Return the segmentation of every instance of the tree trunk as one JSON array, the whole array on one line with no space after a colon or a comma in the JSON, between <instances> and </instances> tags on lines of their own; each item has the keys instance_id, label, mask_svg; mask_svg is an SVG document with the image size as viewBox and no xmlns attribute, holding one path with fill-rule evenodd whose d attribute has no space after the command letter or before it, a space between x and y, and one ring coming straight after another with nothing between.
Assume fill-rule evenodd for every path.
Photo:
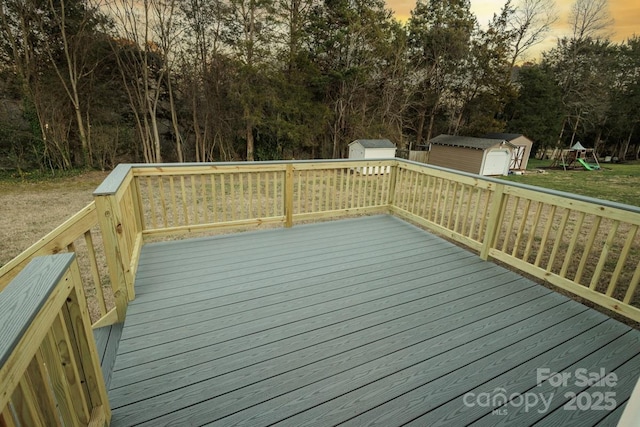
<instances>
[{"instance_id":1,"label":"tree trunk","mask_svg":"<svg viewBox=\"0 0 640 427\"><path fill-rule=\"evenodd\" d=\"M575 137L579 123L580 119L580 114L578 114L577 118L572 130L572 135L570 144L569 148L570 148L574 145Z\"/></svg>"},{"instance_id":2,"label":"tree trunk","mask_svg":"<svg viewBox=\"0 0 640 427\"><path fill-rule=\"evenodd\" d=\"M182 138L180 132L177 115L175 103L173 93L171 81L171 77L169 72L167 72L167 86L169 97L173 129L175 137L175 145L178 162L184 162L183 156L182 145Z\"/></svg>"},{"instance_id":3,"label":"tree trunk","mask_svg":"<svg viewBox=\"0 0 640 427\"><path fill-rule=\"evenodd\" d=\"M254 159L253 158L253 124L250 117L246 117L246 121L247 127L246 132L247 130L247 161L251 163Z\"/></svg>"},{"instance_id":4,"label":"tree trunk","mask_svg":"<svg viewBox=\"0 0 640 427\"><path fill-rule=\"evenodd\" d=\"M426 118L426 108L420 111L419 116L418 128L416 134L416 145L420 145L422 141L423 138L424 126Z\"/></svg>"},{"instance_id":5,"label":"tree trunk","mask_svg":"<svg viewBox=\"0 0 640 427\"><path fill-rule=\"evenodd\" d=\"M560 133L555 147L553 148L557 148L562 146L562 137L563 139L564 132L568 117L564 117L563 120Z\"/></svg>"}]
</instances>

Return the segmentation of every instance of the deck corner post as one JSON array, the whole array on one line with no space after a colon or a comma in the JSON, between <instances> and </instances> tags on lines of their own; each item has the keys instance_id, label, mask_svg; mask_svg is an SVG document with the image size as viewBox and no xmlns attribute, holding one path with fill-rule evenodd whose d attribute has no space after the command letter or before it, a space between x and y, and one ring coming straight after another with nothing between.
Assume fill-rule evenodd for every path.
<instances>
[{"instance_id":1,"label":"deck corner post","mask_svg":"<svg viewBox=\"0 0 640 427\"><path fill-rule=\"evenodd\" d=\"M290 163L286 165L285 180L284 202L285 222L285 227L290 228L293 226L293 190L294 186L293 179L293 164Z\"/></svg>"},{"instance_id":2,"label":"deck corner post","mask_svg":"<svg viewBox=\"0 0 640 427\"><path fill-rule=\"evenodd\" d=\"M115 195L112 194L108 195L96 195L95 200L99 223L102 235L106 261L108 268L111 284L114 294L118 319L119 322L123 322L126 314L126 310L129 300L133 299L134 295L129 295L129 285L127 277L127 264L120 240L122 239L122 227L120 210Z\"/></svg>"},{"instance_id":3,"label":"deck corner post","mask_svg":"<svg viewBox=\"0 0 640 427\"><path fill-rule=\"evenodd\" d=\"M490 250L494 245L497 238L500 227L500 219L502 218L506 200L505 191L505 184L496 184L495 188L487 221L487 227L482 244L480 255L481 259L488 260Z\"/></svg>"},{"instance_id":4,"label":"deck corner post","mask_svg":"<svg viewBox=\"0 0 640 427\"><path fill-rule=\"evenodd\" d=\"M394 161L390 167L390 175L388 195L388 199L387 203L390 210L394 207L395 199L395 194L399 165L399 161Z\"/></svg>"}]
</instances>

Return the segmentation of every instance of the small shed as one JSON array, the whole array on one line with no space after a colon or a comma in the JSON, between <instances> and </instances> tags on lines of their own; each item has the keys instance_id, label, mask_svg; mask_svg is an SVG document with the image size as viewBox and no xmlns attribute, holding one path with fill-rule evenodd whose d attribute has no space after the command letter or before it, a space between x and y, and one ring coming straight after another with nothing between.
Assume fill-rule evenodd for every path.
<instances>
[{"instance_id":1,"label":"small shed","mask_svg":"<svg viewBox=\"0 0 640 427\"><path fill-rule=\"evenodd\" d=\"M349 145L349 159L357 160L376 159L385 159L394 158L396 155L396 146L389 139L361 139L353 141ZM366 174L388 173L390 168L383 168L387 170L378 170L380 167L374 167L366 168L358 169L359 172Z\"/></svg>"},{"instance_id":2,"label":"small shed","mask_svg":"<svg viewBox=\"0 0 640 427\"><path fill-rule=\"evenodd\" d=\"M443 134L431 139L430 144L429 164L450 168L482 175L507 175L513 150L516 146L505 140L446 135Z\"/></svg>"},{"instance_id":3,"label":"small shed","mask_svg":"<svg viewBox=\"0 0 640 427\"><path fill-rule=\"evenodd\" d=\"M533 141L521 134L503 133L492 133L482 136L485 138L504 140L514 145L511 161L509 168L511 170L526 170L533 145Z\"/></svg>"}]
</instances>

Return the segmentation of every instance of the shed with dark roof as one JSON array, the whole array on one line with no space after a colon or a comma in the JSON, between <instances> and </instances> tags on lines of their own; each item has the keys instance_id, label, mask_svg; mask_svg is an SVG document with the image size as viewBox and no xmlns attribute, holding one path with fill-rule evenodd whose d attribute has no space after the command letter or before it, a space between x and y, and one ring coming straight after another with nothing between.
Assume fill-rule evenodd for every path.
<instances>
[{"instance_id":1,"label":"shed with dark roof","mask_svg":"<svg viewBox=\"0 0 640 427\"><path fill-rule=\"evenodd\" d=\"M513 150L509 170L526 170L531 153L533 144L532 140L521 134L507 133L490 133L483 136L483 138L505 140L516 146Z\"/></svg>"},{"instance_id":2,"label":"shed with dark roof","mask_svg":"<svg viewBox=\"0 0 640 427\"><path fill-rule=\"evenodd\" d=\"M447 135L440 135L430 140L431 145L429 159L429 163L435 165L482 175L507 175L514 145L505 140Z\"/></svg>"}]
</instances>

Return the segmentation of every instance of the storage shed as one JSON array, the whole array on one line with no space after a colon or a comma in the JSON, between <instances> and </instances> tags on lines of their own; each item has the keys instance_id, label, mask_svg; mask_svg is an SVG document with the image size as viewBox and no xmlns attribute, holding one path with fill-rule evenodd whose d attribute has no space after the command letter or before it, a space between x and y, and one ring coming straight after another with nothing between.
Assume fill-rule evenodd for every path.
<instances>
[{"instance_id":1,"label":"storage shed","mask_svg":"<svg viewBox=\"0 0 640 427\"><path fill-rule=\"evenodd\" d=\"M533 143L534 142L522 134L500 133L491 133L483 136L485 138L504 140L512 144L516 147L513 149L511 161L509 168L511 170L526 170L531 152Z\"/></svg>"},{"instance_id":2,"label":"storage shed","mask_svg":"<svg viewBox=\"0 0 640 427\"><path fill-rule=\"evenodd\" d=\"M450 168L482 175L507 175L514 145L505 140L446 135L443 134L431 139L430 144L429 164Z\"/></svg>"},{"instance_id":3,"label":"storage shed","mask_svg":"<svg viewBox=\"0 0 640 427\"><path fill-rule=\"evenodd\" d=\"M359 160L372 159L385 159L394 158L396 154L396 147L389 139L361 139L353 141L349 145L349 159ZM380 167L374 167L366 168L357 171L366 174L389 173L389 167L383 168L387 170L378 170Z\"/></svg>"}]
</instances>

